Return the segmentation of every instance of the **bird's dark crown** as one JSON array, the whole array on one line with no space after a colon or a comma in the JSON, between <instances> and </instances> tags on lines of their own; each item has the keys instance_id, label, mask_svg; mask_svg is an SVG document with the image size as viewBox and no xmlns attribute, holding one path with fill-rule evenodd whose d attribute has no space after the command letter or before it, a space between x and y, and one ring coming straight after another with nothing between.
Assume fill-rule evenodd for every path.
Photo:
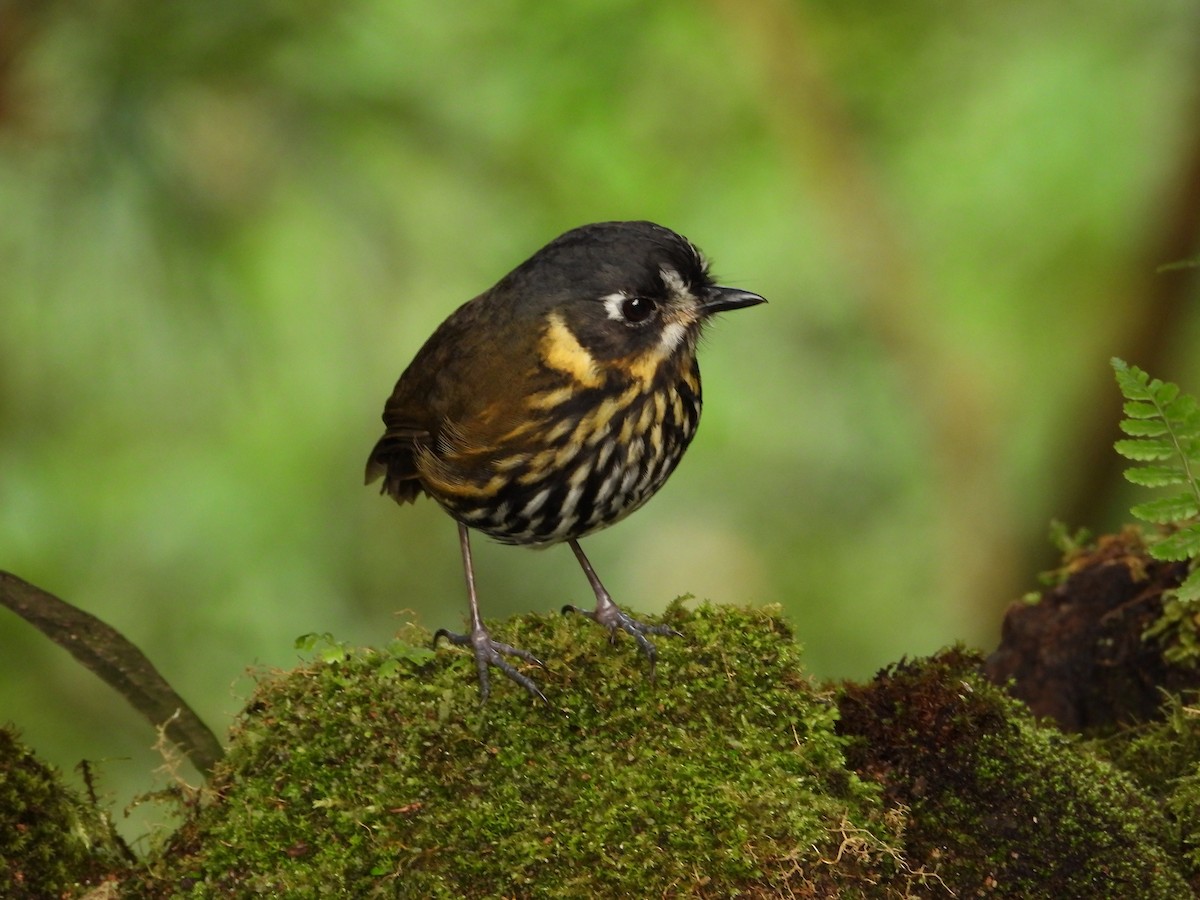
<instances>
[{"instance_id":1,"label":"bird's dark crown","mask_svg":"<svg viewBox=\"0 0 1200 900\"><path fill-rule=\"evenodd\" d=\"M664 227L645 221L596 223L579 227L565 233L542 248L498 283L494 290L518 294L526 303L537 299L548 308L573 299L596 299L615 292L664 294L662 272L664 268L677 273L687 284L708 284L707 263L702 254L684 237Z\"/></svg>"},{"instance_id":2,"label":"bird's dark crown","mask_svg":"<svg viewBox=\"0 0 1200 900\"><path fill-rule=\"evenodd\" d=\"M689 240L662 226L642 221L597 223L577 228L552 241L501 281L494 290L510 295L538 320L546 331L542 357L555 356L561 369L570 356L581 366L588 357L598 366L619 360L629 362L664 358L680 347L690 357L704 314L702 301L713 286L705 258Z\"/></svg>"}]
</instances>

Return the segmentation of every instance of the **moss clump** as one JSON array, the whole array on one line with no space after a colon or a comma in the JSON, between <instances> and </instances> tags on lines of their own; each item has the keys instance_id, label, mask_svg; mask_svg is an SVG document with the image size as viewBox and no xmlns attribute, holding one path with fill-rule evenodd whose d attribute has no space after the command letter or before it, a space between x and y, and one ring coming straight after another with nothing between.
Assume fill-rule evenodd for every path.
<instances>
[{"instance_id":1,"label":"moss clump","mask_svg":"<svg viewBox=\"0 0 1200 900\"><path fill-rule=\"evenodd\" d=\"M70 896L103 880L108 874L128 863L106 817L63 785L56 771L35 757L9 727L0 727L0 898L37 898Z\"/></svg>"},{"instance_id":2,"label":"moss clump","mask_svg":"<svg viewBox=\"0 0 1200 900\"><path fill-rule=\"evenodd\" d=\"M609 648L601 631L580 618L514 618L495 630L507 640L545 655L550 670L536 673L554 706L545 708L498 675L489 704L480 707L472 658L445 650L426 663L363 651L312 664L260 685L236 728L230 752L211 783L211 794L130 889L138 896L314 895L448 897L524 896L901 896L913 878L889 844L898 838L896 820L884 817L878 792L847 770L834 724L837 708L800 673L798 646L773 611L703 606L691 613L675 603L666 619L685 636L661 641L657 684L649 684L644 662L627 639Z\"/></svg>"},{"instance_id":3,"label":"moss clump","mask_svg":"<svg viewBox=\"0 0 1200 900\"><path fill-rule=\"evenodd\" d=\"M1169 696L1163 706L1164 714L1160 720L1128 729L1088 743L1096 754L1109 760L1129 775L1164 813L1171 828L1170 845L1177 848L1182 856L1184 873L1194 890L1200 890L1200 710L1193 705L1197 696L1193 691L1184 698L1174 695Z\"/></svg>"},{"instance_id":4,"label":"moss clump","mask_svg":"<svg viewBox=\"0 0 1200 900\"><path fill-rule=\"evenodd\" d=\"M897 664L866 685L848 687L842 701L840 732L855 739L847 754L855 769L885 785L889 800L909 810L910 822L904 836L903 850L911 866L935 866L943 884L958 895L1024 898L1174 898L1191 894L1170 851L1173 846L1170 825L1126 776L1055 731L1039 727L1021 705L979 675L980 657L953 649L926 661Z\"/></svg>"}]
</instances>

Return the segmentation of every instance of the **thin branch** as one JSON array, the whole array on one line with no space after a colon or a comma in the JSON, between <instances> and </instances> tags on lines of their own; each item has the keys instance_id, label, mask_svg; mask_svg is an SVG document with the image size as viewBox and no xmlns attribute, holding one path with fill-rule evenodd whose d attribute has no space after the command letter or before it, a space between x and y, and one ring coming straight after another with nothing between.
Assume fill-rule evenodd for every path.
<instances>
[{"instance_id":1,"label":"thin branch","mask_svg":"<svg viewBox=\"0 0 1200 900\"><path fill-rule=\"evenodd\" d=\"M116 690L157 728L162 728L170 739L178 743L199 770L207 775L223 755L223 749L214 734L168 683L144 654L118 631L99 619L8 572L0 571L0 603L28 621Z\"/></svg>"}]
</instances>

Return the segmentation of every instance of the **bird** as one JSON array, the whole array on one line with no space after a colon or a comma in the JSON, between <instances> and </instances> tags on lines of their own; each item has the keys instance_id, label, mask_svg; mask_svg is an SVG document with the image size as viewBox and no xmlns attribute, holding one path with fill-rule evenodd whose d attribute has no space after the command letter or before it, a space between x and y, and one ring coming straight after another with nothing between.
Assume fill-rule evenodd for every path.
<instances>
[{"instance_id":1,"label":"bird","mask_svg":"<svg viewBox=\"0 0 1200 900\"><path fill-rule=\"evenodd\" d=\"M474 530L504 544L541 548L565 542L571 548L596 598L592 610L565 605L562 614L581 613L607 629L613 642L620 631L632 636L654 675L657 652L648 635L678 636L668 625L641 623L613 602L578 541L621 520L645 504L670 477L695 434L701 413L701 382L696 350L703 328L715 314L766 303L758 293L717 285L700 250L682 235L649 221L610 221L575 227L551 241L481 294L456 309L422 345L395 385L382 414L385 430L367 457L365 483L382 479L381 491L403 506L427 494L457 523L468 597L469 630L460 634L441 628L432 639L471 649L475 658L482 704L490 693L489 669L494 667L544 703L547 699L536 682L513 665L509 658L545 668L535 654L494 639L480 616L469 534Z\"/></svg>"}]
</instances>

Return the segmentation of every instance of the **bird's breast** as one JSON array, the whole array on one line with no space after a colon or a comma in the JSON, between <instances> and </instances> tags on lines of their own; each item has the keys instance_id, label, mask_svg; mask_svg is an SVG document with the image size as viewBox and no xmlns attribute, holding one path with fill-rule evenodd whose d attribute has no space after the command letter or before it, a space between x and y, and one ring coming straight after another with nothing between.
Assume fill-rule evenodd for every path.
<instances>
[{"instance_id":1,"label":"bird's breast","mask_svg":"<svg viewBox=\"0 0 1200 900\"><path fill-rule=\"evenodd\" d=\"M614 523L644 504L670 476L697 429L701 408L700 372L693 359L685 367L659 373L651 382L602 380L592 388L569 379L530 395L525 404L528 415L496 437L491 446L456 446L452 439L437 452L426 452L417 460L424 488L456 519L504 543L544 545L576 538ZM558 358L565 365L584 361L573 351Z\"/></svg>"}]
</instances>

